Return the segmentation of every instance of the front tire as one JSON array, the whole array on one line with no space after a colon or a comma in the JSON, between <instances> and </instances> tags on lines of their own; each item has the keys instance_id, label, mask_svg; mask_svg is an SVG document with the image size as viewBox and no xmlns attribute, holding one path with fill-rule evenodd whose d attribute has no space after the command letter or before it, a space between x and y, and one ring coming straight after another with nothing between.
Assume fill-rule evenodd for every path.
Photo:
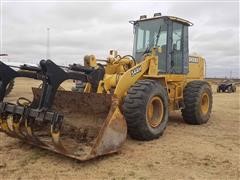
<instances>
[{"instance_id":1,"label":"front tire","mask_svg":"<svg viewBox=\"0 0 240 180\"><path fill-rule=\"evenodd\" d=\"M168 117L168 98L167 93L163 86L158 82L154 80L147 79L145 80L140 80L128 90L128 93L124 100L123 107L123 113L127 122L128 130L129 135L133 138L139 140L152 140L160 137L163 133L167 125Z\"/></svg>"},{"instance_id":2,"label":"front tire","mask_svg":"<svg viewBox=\"0 0 240 180\"><path fill-rule=\"evenodd\" d=\"M183 96L184 94L184 103L185 107L182 111L182 116L186 123L196 125L204 124L205 123L209 120L212 108L212 91L210 86L207 82L203 81L192 81L188 83L184 89Z\"/></svg>"}]
</instances>

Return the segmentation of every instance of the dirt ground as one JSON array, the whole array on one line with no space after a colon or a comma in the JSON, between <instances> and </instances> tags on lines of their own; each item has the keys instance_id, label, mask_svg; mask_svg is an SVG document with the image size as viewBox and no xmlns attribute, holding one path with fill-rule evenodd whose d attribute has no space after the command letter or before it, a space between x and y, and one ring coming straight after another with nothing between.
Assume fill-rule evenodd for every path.
<instances>
[{"instance_id":1,"label":"dirt ground","mask_svg":"<svg viewBox=\"0 0 240 180\"><path fill-rule=\"evenodd\" d=\"M187 125L183 121L179 112L172 113L166 130L163 136L159 139L148 142L142 142L133 140L129 137L119 153L102 157L86 162L81 162L23 143L19 140L8 137L4 134L0 132L0 179L192 179L240 179L240 109L239 105L240 97L240 92L239 87L237 93L231 94L225 93L217 94L215 85L213 88L214 94L214 103L211 117L208 123L200 126ZM17 83L16 90L9 95L8 99L13 100L22 95L29 96L30 90L30 86L36 86L40 83L32 81L25 81L21 79ZM68 89L72 84L68 83ZM22 93L28 89L28 92Z\"/></svg>"}]
</instances>

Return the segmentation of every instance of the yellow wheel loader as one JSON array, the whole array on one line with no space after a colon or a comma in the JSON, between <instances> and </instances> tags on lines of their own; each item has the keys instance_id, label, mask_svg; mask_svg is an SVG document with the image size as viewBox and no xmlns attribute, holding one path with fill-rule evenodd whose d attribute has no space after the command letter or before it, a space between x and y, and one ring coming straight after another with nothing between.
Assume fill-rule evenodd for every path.
<instances>
[{"instance_id":1,"label":"yellow wheel loader","mask_svg":"<svg viewBox=\"0 0 240 180\"><path fill-rule=\"evenodd\" d=\"M197 125L205 123L209 120L212 106L212 93L210 85L200 77L193 77L188 73L195 70L189 68L188 39L188 28L193 23L180 18L169 16L162 16L158 13L151 17L141 16L139 20L131 21L134 27L134 46L133 55L119 56L116 51L111 50L109 57L105 60L99 60L93 55L84 56L84 65L74 64L65 67L56 65L52 60L44 60L40 61L39 67L21 66L20 71L16 71L2 62L0 64L0 131L12 137L20 139L34 145L80 160L85 160L119 151L125 140L128 133L132 138L140 140L152 140L160 137L166 128L170 111L181 110L183 118L187 123ZM42 88L32 88L34 97L32 102L21 96L15 104L7 102L4 98L7 85L17 77L23 77L36 79L42 82ZM58 87L65 81L70 79L83 82L85 87L80 92L62 90ZM199 66L193 66L197 72Z\"/></svg>"}]
</instances>

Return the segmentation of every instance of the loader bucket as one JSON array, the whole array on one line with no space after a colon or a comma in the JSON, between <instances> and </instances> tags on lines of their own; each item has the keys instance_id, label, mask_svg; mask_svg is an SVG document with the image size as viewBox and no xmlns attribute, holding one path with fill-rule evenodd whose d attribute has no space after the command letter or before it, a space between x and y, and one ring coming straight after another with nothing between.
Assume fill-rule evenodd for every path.
<instances>
[{"instance_id":1,"label":"loader bucket","mask_svg":"<svg viewBox=\"0 0 240 180\"><path fill-rule=\"evenodd\" d=\"M60 113L64 115L64 119L60 122L41 122L36 120L30 125L26 124L20 127L20 132L27 138L21 138L32 144L80 160L87 160L102 155L117 152L125 141L127 133L127 128L125 120L118 107L118 99L111 95L107 94L87 93L83 93L67 91L57 91L51 111ZM41 89L33 88L34 99L31 106L33 107L38 103L41 96ZM26 129L30 129L27 132Z\"/></svg>"},{"instance_id":2,"label":"loader bucket","mask_svg":"<svg viewBox=\"0 0 240 180\"><path fill-rule=\"evenodd\" d=\"M0 62L0 77L2 77L0 84L0 131L5 133L11 137L18 138L31 144L80 160L87 160L98 156L116 152L119 150L126 138L127 132L127 128L125 120L119 109L119 101L117 97L109 94L85 93L58 90L61 83L69 79L74 79L86 82L91 82L95 87L103 77L104 73L104 69L87 69L81 67L79 71L75 71L71 69L63 69L50 60L41 60L39 68L26 67L27 71L13 71L10 67ZM33 88L33 101L29 104L28 100L25 99L25 103L20 103L19 100L24 100L24 98L20 98L16 104L3 101L4 99L6 86L10 81L17 77L25 77L42 80L44 85L41 89L37 88Z\"/></svg>"}]
</instances>

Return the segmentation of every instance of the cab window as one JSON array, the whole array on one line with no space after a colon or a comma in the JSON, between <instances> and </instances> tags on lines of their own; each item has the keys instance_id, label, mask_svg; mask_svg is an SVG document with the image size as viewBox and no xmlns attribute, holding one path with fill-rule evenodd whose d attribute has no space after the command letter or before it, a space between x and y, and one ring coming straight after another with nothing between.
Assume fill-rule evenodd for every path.
<instances>
[{"instance_id":1,"label":"cab window","mask_svg":"<svg viewBox=\"0 0 240 180\"><path fill-rule=\"evenodd\" d=\"M172 39L172 44L171 61L171 73L182 73L183 69L183 25L179 23L173 22Z\"/></svg>"}]
</instances>

